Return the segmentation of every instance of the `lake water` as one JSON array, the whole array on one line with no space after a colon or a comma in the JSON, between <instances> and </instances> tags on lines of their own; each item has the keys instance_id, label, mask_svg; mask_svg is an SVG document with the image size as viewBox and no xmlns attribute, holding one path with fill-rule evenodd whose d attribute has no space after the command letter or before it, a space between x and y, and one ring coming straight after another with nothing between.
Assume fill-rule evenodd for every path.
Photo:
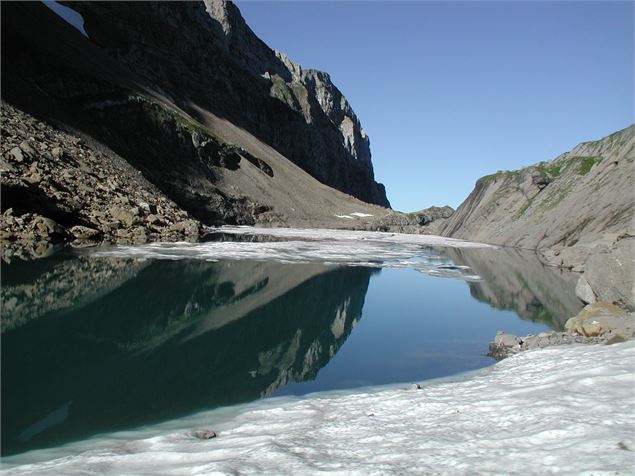
<instances>
[{"instance_id":1,"label":"lake water","mask_svg":"<svg viewBox=\"0 0 635 476\"><path fill-rule=\"evenodd\" d=\"M561 328L568 317L575 315L582 305L573 294L577 275L543 265L534 253L471 246L440 239L376 233L289 231L254 234L246 229L231 229L205 243L133 246L63 251L40 261L2 263L2 455L17 463L22 452L79 441L100 433L127 430L180 418L197 412L269 397L422 380L453 375L491 365L494 360L484 355L497 330L523 335Z\"/></svg>"}]
</instances>

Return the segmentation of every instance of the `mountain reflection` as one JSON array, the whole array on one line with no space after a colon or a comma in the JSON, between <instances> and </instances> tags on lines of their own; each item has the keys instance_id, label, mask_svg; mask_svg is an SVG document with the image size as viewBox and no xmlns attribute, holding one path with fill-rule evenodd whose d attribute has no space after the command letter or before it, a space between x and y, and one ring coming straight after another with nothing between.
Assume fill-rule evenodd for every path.
<instances>
[{"instance_id":1,"label":"mountain reflection","mask_svg":"<svg viewBox=\"0 0 635 476\"><path fill-rule=\"evenodd\" d=\"M94 433L122 429L175 418L201 409L247 401L270 394L289 381L313 379L342 345L360 317L372 270L358 267L338 267L319 264L282 264L271 262L226 261L216 263L197 261L135 261L119 258L53 257L35 262L3 265L2 404L2 454L7 455L82 438Z\"/></svg>"},{"instance_id":2,"label":"mountain reflection","mask_svg":"<svg viewBox=\"0 0 635 476\"><path fill-rule=\"evenodd\" d=\"M489 304L497 309L514 311L520 318L544 323L557 330L562 330L567 319L576 315L583 306L574 291L579 275L563 269L547 266L541 261L537 253L533 251L509 248L491 249L475 249L465 250L447 248L447 254L456 264L468 266L473 272L481 277L481 281L468 283L471 295L476 299Z\"/></svg>"}]
</instances>

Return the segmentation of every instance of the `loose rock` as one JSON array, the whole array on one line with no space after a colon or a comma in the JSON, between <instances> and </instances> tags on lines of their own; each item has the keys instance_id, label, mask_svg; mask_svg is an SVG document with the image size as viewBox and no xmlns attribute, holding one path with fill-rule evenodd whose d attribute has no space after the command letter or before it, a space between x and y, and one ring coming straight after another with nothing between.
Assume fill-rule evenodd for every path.
<instances>
[{"instance_id":1,"label":"loose rock","mask_svg":"<svg viewBox=\"0 0 635 476\"><path fill-rule=\"evenodd\" d=\"M193 436L199 439L211 439L217 437L217 436L216 432L209 430L200 430L202 431L197 431L193 432Z\"/></svg>"},{"instance_id":2,"label":"loose rock","mask_svg":"<svg viewBox=\"0 0 635 476\"><path fill-rule=\"evenodd\" d=\"M566 324L567 332L550 332L520 337L499 332L489 347L489 351L487 355L499 360L522 351L559 345L576 344L612 344L622 342L635 337L635 313L629 313L619 307L607 302L598 302L587 306L576 316L568 320Z\"/></svg>"}]
</instances>

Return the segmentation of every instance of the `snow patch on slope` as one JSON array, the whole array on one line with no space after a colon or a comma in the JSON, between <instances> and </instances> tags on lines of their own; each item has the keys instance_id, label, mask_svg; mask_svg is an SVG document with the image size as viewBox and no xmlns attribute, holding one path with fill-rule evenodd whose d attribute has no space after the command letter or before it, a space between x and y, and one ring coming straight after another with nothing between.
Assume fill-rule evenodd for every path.
<instances>
[{"instance_id":1,"label":"snow patch on slope","mask_svg":"<svg viewBox=\"0 0 635 476\"><path fill-rule=\"evenodd\" d=\"M481 371L458 378L424 382L421 390L400 388L396 386L363 389L363 393L325 392L300 399L292 397L274 398L229 409L220 409L132 432L109 435L54 450L33 451L29 458L47 458L51 461L12 468L6 474L143 474L160 472L166 474L313 474L322 470L342 474L607 474L632 474L634 467L635 431L635 341L609 346L575 346L550 348L522 353ZM212 440L197 440L191 436L192 429L211 428L220 435Z\"/></svg>"}]
</instances>

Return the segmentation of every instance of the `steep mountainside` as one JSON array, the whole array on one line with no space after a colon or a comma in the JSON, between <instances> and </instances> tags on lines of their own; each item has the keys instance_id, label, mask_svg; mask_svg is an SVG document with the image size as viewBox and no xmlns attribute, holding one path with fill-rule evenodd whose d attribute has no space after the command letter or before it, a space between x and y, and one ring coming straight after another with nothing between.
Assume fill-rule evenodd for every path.
<instances>
[{"instance_id":1,"label":"steep mountainside","mask_svg":"<svg viewBox=\"0 0 635 476\"><path fill-rule=\"evenodd\" d=\"M550 263L585 271L584 278L579 284L579 294L585 294L581 289L587 289L585 300L603 299L620 302L634 308L633 271L635 191L633 187L635 166L635 125L598 140L581 144L550 162L544 162L516 171L499 172L479 179L473 191L452 216L442 226L442 235L523 248L541 250Z\"/></svg>"},{"instance_id":2,"label":"steep mountainside","mask_svg":"<svg viewBox=\"0 0 635 476\"><path fill-rule=\"evenodd\" d=\"M374 182L369 140L347 100L331 81L327 73L314 70L305 70L282 53L271 50L248 27L236 6L223 0L206 0L202 2L132 2L122 5L117 2L71 2L73 8L81 13L85 20L85 28L92 42L137 73L194 117L203 121L199 108L209 111L246 130L275 149L324 183L371 203L388 206L383 186Z\"/></svg>"},{"instance_id":3,"label":"steep mountainside","mask_svg":"<svg viewBox=\"0 0 635 476\"><path fill-rule=\"evenodd\" d=\"M366 201L388 205L383 188L374 182L367 138L346 100L323 72L306 71L268 48L251 32L232 3L217 1L208 3L174 2L140 3L72 2L72 8L82 13L87 37L40 3L2 3L2 100L48 125L53 125L69 137L83 137L129 162L144 178L194 218L206 224L236 223L344 227L353 225L339 216L354 213L377 217L389 211L353 198L350 193ZM22 137L18 126L11 148L33 137ZM3 198L12 201L12 191L3 187ZM56 160L48 154L42 155L48 160Z\"/></svg>"}]
</instances>

